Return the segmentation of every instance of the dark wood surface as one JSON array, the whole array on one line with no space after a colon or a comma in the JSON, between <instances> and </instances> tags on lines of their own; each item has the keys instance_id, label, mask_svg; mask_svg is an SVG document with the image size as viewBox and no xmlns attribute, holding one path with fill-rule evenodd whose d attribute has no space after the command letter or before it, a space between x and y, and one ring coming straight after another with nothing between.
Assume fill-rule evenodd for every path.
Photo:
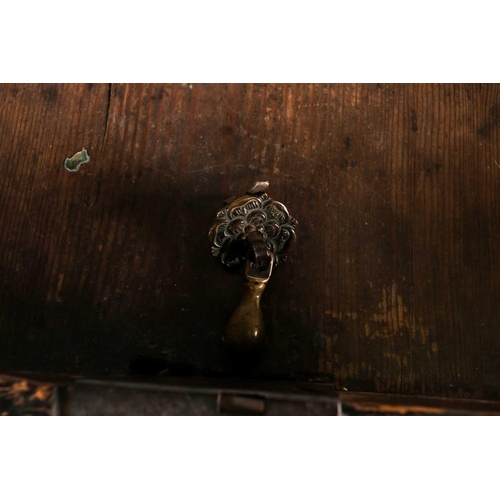
<instances>
[{"instance_id":1,"label":"dark wood surface","mask_svg":"<svg viewBox=\"0 0 500 500\"><path fill-rule=\"evenodd\" d=\"M0 370L96 376L148 373L227 375L221 339L225 324L240 298L241 280L224 272L210 254L207 232L223 199L244 193L255 180L269 180L269 195L285 203L299 222L297 243L287 263L277 268L263 298L268 340L260 360L247 376L330 382L338 389L485 399L500 399L500 290L499 247L500 147L500 87L496 85L100 85L5 85L0 85ZM92 159L75 174L64 170L64 160L85 147Z\"/></svg>"}]
</instances>

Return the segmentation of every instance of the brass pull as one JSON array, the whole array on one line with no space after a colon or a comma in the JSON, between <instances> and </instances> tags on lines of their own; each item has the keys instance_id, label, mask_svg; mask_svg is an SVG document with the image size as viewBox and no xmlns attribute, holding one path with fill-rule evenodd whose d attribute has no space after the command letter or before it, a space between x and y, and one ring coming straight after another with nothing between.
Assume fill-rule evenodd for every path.
<instances>
[{"instance_id":1,"label":"brass pull","mask_svg":"<svg viewBox=\"0 0 500 500\"><path fill-rule=\"evenodd\" d=\"M265 329L260 303L262 295L271 275L275 256L271 256L268 262L265 262L265 267L261 272L256 264L247 259L245 271L245 287L242 299L239 305L231 317L226 328L225 344L234 349L251 349L258 346L261 342L263 338Z\"/></svg>"},{"instance_id":2,"label":"brass pull","mask_svg":"<svg viewBox=\"0 0 500 500\"><path fill-rule=\"evenodd\" d=\"M268 187L268 182L259 182L245 196L227 201L227 207L218 213L209 233L209 239L212 245L212 253L227 269L239 272L243 271L245 279L243 298L231 317L226 328L225 341L227 346L239 351L252 350L261 344L265 330L260 303L263 292L275 266L285 261L286 257L285 253L294 239L297 221L289 215L287 208L281 203L273 200L262 190Z\"/></svg>"}]
</instances>

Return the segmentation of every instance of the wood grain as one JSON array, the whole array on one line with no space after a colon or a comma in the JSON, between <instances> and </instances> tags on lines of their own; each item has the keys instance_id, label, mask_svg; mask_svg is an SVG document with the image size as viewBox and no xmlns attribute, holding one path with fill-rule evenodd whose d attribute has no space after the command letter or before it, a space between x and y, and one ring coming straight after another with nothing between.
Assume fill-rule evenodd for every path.
<instances>
[{"instance_id":1,"label":"wood grain","mask_svg":"<svg viewBox=\"0 0 500 500\"><path fill-rule=\"evenodd\" d=\"M499 85L357 85L209 85L193 84L165 85L3 85L0 93L0 369L85 375L118 375L160 370L174 374L227 375L221 340L224 325L239 301L241 282L218 267L210 253L206 234L223 199L244 193L255 180L269 180L269 195L286 203L299 222L298 242L287 263L277 268L262 300L269 338L264 353L248 377L332 382L338 389L471 398L500 399L500 316L499 221L500 153L499 149L500 93ZM85 147L92 159L76 174L63 169L63 160Z\"/></svg>"}]
</instances>

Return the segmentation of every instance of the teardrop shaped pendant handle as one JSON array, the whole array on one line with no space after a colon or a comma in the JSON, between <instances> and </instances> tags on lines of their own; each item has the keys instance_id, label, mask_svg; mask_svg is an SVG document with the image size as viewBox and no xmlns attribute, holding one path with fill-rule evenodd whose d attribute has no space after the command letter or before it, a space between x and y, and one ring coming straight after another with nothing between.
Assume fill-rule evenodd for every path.
<instances>
[{"instance_id":1,"label":"teardrop shaped pendant handle","mask_svg":"<svg viewBox=\"0 0 500 500\"><path fill-rule=\"evenodd\" d=\"M256 266L248 259L245 271L245 279L243 296L240 303L234 312L229 321L226 328L225 339L225 343L228 347L238 351L251 350L258 347L261 343L264 337L265 329L261 307L261 298L272 272L274 257L271 257L264 270L257 272L252 268Z\"/></svg>"}]
</instances>

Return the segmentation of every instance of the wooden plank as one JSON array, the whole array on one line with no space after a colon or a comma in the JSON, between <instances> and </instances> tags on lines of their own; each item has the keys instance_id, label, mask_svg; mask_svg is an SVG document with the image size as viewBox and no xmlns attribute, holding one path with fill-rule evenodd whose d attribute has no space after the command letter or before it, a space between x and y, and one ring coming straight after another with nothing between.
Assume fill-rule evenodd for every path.
<instances>
[{"instance_id":1,"label":"wooden plank","mask_svg":"<svg viewBox=\"0 0 500 500\"><path fill-rule=\"evenodd\" d=\"M178 415L302 415L307 416L412 415L452 416L459 415L500 415L500 402L481 400L351 392L336 393L330 384L257 381L236 379L159 377L144 379L88 379L48 377L37 379L20 375L0 375L0 416L19 415L79 416L98 415L157 415L161 416Z\"/></svg>"},{"instance_id":2,"label":"wooden plank","mask_svg":"<svg viewBox=\"0 0 500 500\"><path fill-rule=\"evenodd\" d=\"M277 379L330 381L340 389L473 398L500 397L499 266L496 249L499 242L498 202L500 166L498 131L500 102L499 85L3 85L0 93L0 369L95 375L165 371L172 374L227 374L220 342L224 325L239 300L240 280L223 272L209 253L206 233L223 198L243 193L254 180L270 180L270 195L286 203L299 222L298 243L287 264L277 268L264 297L264 314L268 329L268 343L260 361L249 375ZM63 160L86 147L92 160L76 173L64 171Z\"/></svg>"}]
</instances>

